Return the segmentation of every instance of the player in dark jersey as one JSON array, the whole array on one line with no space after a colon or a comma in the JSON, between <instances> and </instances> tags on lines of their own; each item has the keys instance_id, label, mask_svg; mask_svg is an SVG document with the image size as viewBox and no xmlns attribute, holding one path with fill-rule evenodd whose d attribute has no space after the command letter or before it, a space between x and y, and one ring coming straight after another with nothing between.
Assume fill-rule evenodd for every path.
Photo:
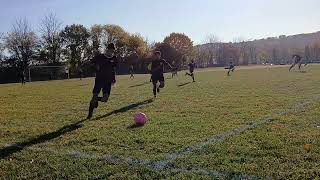
<instances>
[{"instance_id":1,"label":"player in dark jersey","mask_svg":"<svg viewBox=\"0 0 320 180\"><path fill-rule=\"evenodd\" d=\"M186 73L186 75L190 75L188 76L192 77L194 83L195 81L194 75L193 71L194 73L195 64L193 60L190 61L192 62L188 64L189 69L189 73Z\"/></svg>"},{"instance_id":2,"label":"player in dark jersey","mask_svg":"<svg viewBox=\"0 0 320 180\"><path fill-rule=\"evenodd\" d=\"M230 63L229 67L228 67L224 69L228 69L227 76L230 76L230 73L233 72L234 72L235 68L234 64L232 63L234 62L230 62Z\"/></svg>"},{"instance_id":3,"label":"player in dark jersey","mask_svg":"<svg viewBox=\"0 0 320 180\"><path fill-rule=\"evenodd\" d=\"M178 68L177 67L173 67L172 70L171 74L172 72L172 78L174 78L174 76L178 76Z\"/></svg>"},{"instance_id":4,"label":"player in dark jersey","mask_svg":"<svg viewBox=\"0 0 320 180\"><path fill-rule=\"evenodd\" d=\"M151 77L153 85L153 90L154 98L156 98L157 93L161 92L160 91L160 88L164 88L165 84L164 75L164 66L167 65L172 69L172 66L165 60L161 58L161 52L159 51L157 51L154 53L155 57L151 64ZM160 83L158 87L158 82Z\"/></svg>"},{"instance_id":5,"label":"player in dark jersey","mask_svg":"<svg viewBox=\"0 0 320 180\"><path fill-rule=\"evenodd\" d=\"M134 79L134 69L133 65L130 65L129 71L130 75L131 76L129 77Z\"/></svg>"},{"instance_id":6,"label":"player in dark jersey","mask_svg":"<svg viewBox=\"0 0 320 180\"><path fill-rule=\"evenodd\" d=\"M115 49L115 45L112 43L110 43L107 48L107 52L104 54L98 54L93 58L91 62L96 66L96 75L95 82L93 90L93 96L90 102L89 111L87 119L91 119L93 114L93 110L98 107L98 101L105 102L107 102L109 98L111 90L111 86L116 82L115 77L115 68L117 64L117 59L115 55L114 56ZM99 94L102 89L103 95L104 96L100 97L99 98Z\"/></svg>"},{"instance_id":7,"label":"player in dark jersey","mask_svg":"<svg viewBox=\"0 0 320 180\"><path fill-rule=\"evenodd\" d=\"M22 70L20 71L19 72L19 77L22 84L23 86L26 82L26 79L25 72L26 71Z\"/></svg>"},{"instance_id":8,"label":"player in dark jersey","mask_svg":"<svg viewBox=\"0 0 320 180\"><path fill-rule=\"evenodd\" d=\"M301 56L297 55L293 55L292 57L294 61L294 62L290 68L289 67L289 71L292 71L290 70L298 64L299 70L301 70L302 59Z\"/></svg>"}]
</instances>

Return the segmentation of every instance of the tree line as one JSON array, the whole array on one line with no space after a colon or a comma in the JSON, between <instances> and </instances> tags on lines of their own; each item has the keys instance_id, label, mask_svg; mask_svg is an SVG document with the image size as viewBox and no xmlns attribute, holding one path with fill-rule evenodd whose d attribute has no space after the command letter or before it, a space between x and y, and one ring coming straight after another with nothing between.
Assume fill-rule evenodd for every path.
<instances>
[{"instance_id":1,"label":"tree line","mask_svg":"<svg viewBox=\"0 0 320 180\"><path fill-rule=\"evenodd\" d=\"M305 62L310 63L315 62L320 63L320 32L315 32L317 33L304 34L289 36L282 36L256 40L245 40L242 38L235 38L233 42L225 43L221 42L217 36L213 35L206 37L204 44L195 46L195 54L197 62L201 67L216 66L223 66L227 64L231 61L237 65L260 64L288 64L292 63L292 56L296 54L301 56Z\"/></svg>"},{"instance_id":2,"label":"tree line","mask_svg":"<svg viewBox=\"0 0 320 180\"><path fill-rule=\"evenodd\" d=\"M299 54L308 62L320 60L320 33L306 35L286 36L281 36L278 38L272 38L256 40L245 40L242 38L235 38L233 42L227 43L221 42L217 36L211 35L207 37L202 45L194 45L193 40L183 33L171 33L161 42L150 42L138 33L130 33L120 26L112 24L97 24L87 28L80 24L74 24L63 26L62 22L57 18L55 14L48 14L41 20L40 25L37 31L34 30L26 18L22 18L13 23L12 28L9 32L0 34L0 82L11 81L15 81L18 74L24 73L29 67L38 66L67 66L70 70L71 75L76 76L80 70L90 77L94 71L89 62L97 53L103 53L106 49L107 44L114 43L117 48L117 55L121 57L126 63L121 63L118 68L118 73L128 73L129 66L133 65L136 73L148 73L147 67L152 59L152 52L158 50L162 52L163 58L176 67L183 70L192 58L199 67L223 66L227 65L230 61L237 65L260 64L270 63L275 64L286 64L291 62L291 58L293 54Z\"/></svg>"},{"instance_id":3,"label":"tree line","mask_svg":"<svg viewBox=\"0 0 320 180\"><path fill-rule=\"evenodd\" d=\"M1 34L0 51L0 67L3 72L9 69L14 71L18 74L24 73L30 66L59 66L63 65L69 67L71 74L77 74L78 71L83 71L89 73L94 71L88 62L98 53L104 53L108 43L114 43L117 48L117 55L127 63L120 64L119 73L127 73L129 65L134 65L137 72L147 72L147 65L151 60L153 50L160 50L163 54L164 58L168 59L170 63L180 66L192 55L193 43L189 37L182 33L172 33L165 38L163 42L155 42L151 43L145 38L137 33L130 33L120 26L111 24L96 24L89 28L79 24L74 24L63 26L61 21L57 18L55 14L48 14L41 20L39 30L35 33L27 19L23 18L18 20L14 23L10 32Z\"/></svg>"}]
</instances>

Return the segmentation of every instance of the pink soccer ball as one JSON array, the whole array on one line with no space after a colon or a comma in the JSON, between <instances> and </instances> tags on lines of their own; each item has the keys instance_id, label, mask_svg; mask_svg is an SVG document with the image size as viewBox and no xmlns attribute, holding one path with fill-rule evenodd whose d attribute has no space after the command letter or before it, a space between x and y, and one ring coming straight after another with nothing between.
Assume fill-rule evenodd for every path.
<instances>
[{"instance_id":1,"label":"pink soccer ball","mask_svg":"<svg viewBox=\"0 0 320 180\"><path fill-rule=\"evenodd\" d=\"M147 122L147 118L146 114L142 113L143 112L139 112L135 114L134 119L134 120L137 125L143 125Z\"/></svg>"}]
</instances>

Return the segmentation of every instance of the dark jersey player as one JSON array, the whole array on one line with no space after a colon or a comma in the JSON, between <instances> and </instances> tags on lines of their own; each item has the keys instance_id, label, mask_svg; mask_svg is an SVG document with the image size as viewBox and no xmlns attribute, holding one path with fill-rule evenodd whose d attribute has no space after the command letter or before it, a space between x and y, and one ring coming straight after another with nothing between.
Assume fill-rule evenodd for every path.
<instances>
[{"instance_id":1,"label":"dark jersey player","mask_svg":"<svg viewBox=\"0 0 320 180\"><path fill-rule=\"evenodd\" d=\"M193 82L195 82L194 74L193 71L194 73L195 64L193 60L190 61L192 62L188 64L189 69L189 73L186 73L186 75L190 75L188 76L192 77Z\"/></svg>"},{"instance_id":2,"label":"dark jersey player","mask_svg":"<svg viewBox=\"0 0 320 180\"><path fill-rule=\"evenodd\" d=\"M96 75L94 87L92 92L93 94L90 104L88 116L87 118L90 119L92 118L94 108L98 108L98 101L105 102L107 102L109 98L111 90L112 84L114 84L116 80L115 79L115 68L117 64L117 60L116 56L114 56L115 49L115 45L112 43L108 45L107 50L105 54L98 54L93 58L91 62L96 66ZM103 95L104 96L100 97L98 97L102 89Z\"/></svg>"},{"instance_id":3,"label":"dark jersey player","mask_svg":"<svg viewBox=\"0 0 320 180\"><path fill-rule=\"evenodd\" d=\"M233 72L234 72L235 68L234 64L232 63L234 62L230 62L230 63L229 67L225 68L228 69L227 76L230 76L230 73Z\"/></svg>"},{"instance_id":4,"label":"dark jersey player","mask_svg":"<svg viewBox=\"0 0 320 180\"><path fill-rule=\"evenodd\" d=\"M131 76L129 77L134 79L134 69L133 65L130 65L129 71L130 75Z\"/></svg>"},{"instance_id":5,"label":"dark jersey player","mask_svg":"<svg viewBox=\"0 0 320 180\"><path fill-rule=\"evenodd\" d=\"M172 67L168 62L161 58L161 53L160 51L156 51L154 54L155 57L154 58L151 64L151 78L153 85L153 93L155 98L157 94L158 93L160 92L160 88L164 88L165 84L164 77L164 66L167 65L172 69ZM158 86L158 82L160 83Z\"/></svg>"},{"instance_id":6,"label":"dark jersey player","mask_svg":"<svg viewBox=\"0 0 320 180\"><path fill-rule=\"evenodd\" d=\"M301 56L297 55L293 55L293 57L292 57L294 61L292 65L289 69L289 71L292 71L290 70L298 64L299 70L301 70L302 59Z\"/></svg>"}]
</instances>

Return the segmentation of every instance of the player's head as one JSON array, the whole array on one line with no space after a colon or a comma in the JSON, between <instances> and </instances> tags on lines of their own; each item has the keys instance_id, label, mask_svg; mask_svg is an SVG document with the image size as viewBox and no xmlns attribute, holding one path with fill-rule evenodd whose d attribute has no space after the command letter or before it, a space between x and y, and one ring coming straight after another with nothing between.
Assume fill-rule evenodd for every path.
<instances>
[{"instance_id":1,"label":"player's head","mask_svg":"<svg viewBox=\"0 0 320 180\"><path fill-rule=\"evenodd\" d=\"M297 59L301 58L300 55L296 54L292 56L294 57L292 58L297 58Z\"/></svg>"},{"instance_id":2,"label":"player's head","mask_svg":"<svg viewBox=\"0 0 320 180\"><path fill-rule=\"evenodd\" d=\"M232 60L231 62L230 60L230 64L233 64Z\"/></svg>"},{"instance_id":3,"label":"player's head","mask_svg":"<svg viewBox=\"0 0 320 180\"><path fill-rule=\"evenodd\" d=\"M116 49L114 43L109 43L107 47L106 54L109 55L113 55Z\"/></svg>"},{"instance_id":4,"label":"player's head","mask_svg":"<svg viewBox=\"0 0 320 180\"><path fill-rule=\"evenodd\" d=\"M191 60L191 63L194 63L194 60Z\"/></svg>"},{"instance_id":5,"label":"player's head","mask_svg":"<svg viewBox=\"0 0 320 180\"><path fill-rule=\"evenodd\" d=\"M159 51L155 51L155 53L154 54L157 59L161 59L161 52Z\"/></svg>"}]
</instances>

